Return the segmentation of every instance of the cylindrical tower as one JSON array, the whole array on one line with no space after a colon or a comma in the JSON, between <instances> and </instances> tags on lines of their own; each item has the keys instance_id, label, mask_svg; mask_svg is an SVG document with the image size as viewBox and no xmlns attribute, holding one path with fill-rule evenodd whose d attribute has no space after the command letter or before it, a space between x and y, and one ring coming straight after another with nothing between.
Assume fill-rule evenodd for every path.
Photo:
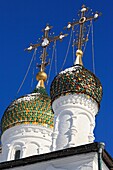
<instances>
[{"instance_id":1,"label":"cylindrical tower","mask_svg":"<svg viewBox=\"0 0 113 170\"><path fill-rule=\"evenodd\" d=\"M39 80L39 82L36 88L33 93L24 96L17 99L11 103L11 104L6 110L2 118L2 139L1 137L2 147L3 161L10 160L12 160L26 157L45 153L50 152L52 141L53 121L53 113L51 107L51 102L50 98L46 92L44 85L44 81L46 80L47 76L45 72L39 72L37 75L37 80Z\"/></svg>"},{"instance_id":2,"label":"cylindrical tower","mask_svg":"<svg viewBox=\"0 0 113 170\"><path fill-rule=\"evenodd\" d=\"M52 106L54 113L54 128L52 144L52 150L57 150L70 147L81 145L93 142L95 138L94 137L93 131L95 126L95 116L97 113L99 109L100 103L102 96L102 87L100 82L98 78L92 73L86 69L82 66L82 51L78 50L77 51L76 55L77 55L76 61L74 66L64 70L57 75L52 82L50 91L51 91Z\"/></svg>"}]
</instances>

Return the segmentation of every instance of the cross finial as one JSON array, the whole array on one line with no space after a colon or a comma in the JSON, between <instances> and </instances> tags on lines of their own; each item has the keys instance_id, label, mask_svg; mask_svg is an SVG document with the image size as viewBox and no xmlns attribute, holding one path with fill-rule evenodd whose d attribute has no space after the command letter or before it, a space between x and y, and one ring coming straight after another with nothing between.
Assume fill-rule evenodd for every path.
<instances>
[{"instance_id":1,"label":"cross finial","mask_svg":"<svg viewBox=\"0 0 113 170\"><path fill-rule=\"evenodd\" d=\"M91 12L93 10L91 10L89 11L89 7L88 9L85 5L82 5L82 7L80 11L79 12L80 19L77 21L71 23L70 21L67 26L67 27L64 28L70 29L70 28L74 29L74 26L79 25L79 31L78 38L75 44L73 44L77 46L76 56L77 56L75 63L76 64L84 65L82 63L82 54L83 56L82 48L83 44L87 41L88 41L88 38L86 34L86 38L84 32L85 27L85 23L87 23L89 21L95 20L102 14L97 12L93 13L92 13L93 14L89 17L88 18L86 14Z\"/></svg>"},{"instance_id":2,"label":"cross finial","mask_svg":"<svg viewBox=\"0 0 113 170\"><path fill-rule=\"evenodd\" d=\"M24 50L27 51L31 51L39 47L42 47L43 49L43 51L40 58L41 60L41 64L37 66L40 68L40 72L37 74L36 78L39 82L40 86L44 87L44 81L46 81L47 77L46 73L43 71L45 71L45 67L50 63L48 62L46 62L47 51L47 47L49 46L51 42L54 42L58 40L62 41L64 37L65 37L69 34L65 34L61 33L57 36L51 37L49 37L49 33L50 31L53 27L48 24L47 24L45 28L42 30L44 33L43 37L42 37L40 42L36 44L30 44L30 46Z\"/></svg>"}]
</instances>

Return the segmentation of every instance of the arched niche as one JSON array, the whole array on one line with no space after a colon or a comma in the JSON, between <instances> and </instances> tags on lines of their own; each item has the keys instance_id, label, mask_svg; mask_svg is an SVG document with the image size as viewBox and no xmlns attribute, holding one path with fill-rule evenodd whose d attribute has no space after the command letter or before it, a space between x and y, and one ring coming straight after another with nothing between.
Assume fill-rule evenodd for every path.
<instances>
[{"instance_id":1,"label":"arched niche","mask_svg":"<svg viewBox=\"0 0 113 170\"><path fill-rule=\"evenodd\" d=\"M39 144L38 144L35 142L29 142L28 144L27 142L26 149L26 154L25 152L26 157L34 155L38 155L39 153L39 148L40 148Z\"/></svg>"},{"instance_id":2,"label":"arched niche","mask_svg":"<svg viewBox=\"0 0 113 170\"><path fill-rule=\"evenodd\" d=\"M56 146L59 148L65 148L68 144L70 140L70 131L72 124L72 115L73 113L69 110L65 109L67 110L62 111L58 117L58 136L56 142Z\"/></svg>"},{"instance_id":3,"label":"arched niche","mask_svg":"<svg viewBox=\"0 0 113 170\"><path fill-rule=\"evenodd\" d=\"M76 121L77 125L77 133L78 131L77 136L76 140L78 140L76 142L80 145L90 142L88 141L88 137L90 132L90 128L91 120L87 113L83 112L81 113L79 113L77 117L77 123Z\"/></svg>"}]
</instances>

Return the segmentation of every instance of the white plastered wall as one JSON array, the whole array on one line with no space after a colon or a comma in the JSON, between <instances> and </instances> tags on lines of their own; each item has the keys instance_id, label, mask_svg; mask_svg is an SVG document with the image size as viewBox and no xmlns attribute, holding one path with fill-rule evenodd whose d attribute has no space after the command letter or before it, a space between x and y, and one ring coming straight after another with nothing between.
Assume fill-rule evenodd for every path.
<instances>
[{"instance_id":1,"label":"white plastered wall","mask_svg":"<svg viewBox=\"0 0 113 170\"><path fill-rule=\"evenodd\" d=\"M15 167L10 169L11 170L21 170L19 169L24 170L98 170L98 156L96 152L92 152L90 153L82 154L78 155L70 156L58 159L51 160L47 161L39 162L32 164L31 164L24 166ZM102 169L105 170L109 170L109 169L102 160Z\"/></svg>"},{"instance_id":2,"label":"white plastered wall","mask_svg":"<svg viewBox=\"0 0 113 170\"><path fill-rule=\"evenodd\" d=\"M54 129L52 137L53 137L52 144L52 150L57 150L66 148L70 147L74 147L80 145L91 143L95 140L93 132L95 125L95 115L97 114L98 110L98 104L93 100L87 96L83 94L74 94L72 95L62 96L57 99L53 102L52 107L54 111Z\"/></svg>"},{"instance_id":3,"label":"white plastered wall","mask_svg":"<svg viewBox=\"0 0 113 170\"><path fill-rule=\"evenodd\" d=\"M20 158L28 157L29 156L41 154L50 152L50 148L52 143L52 139L51 135L52 133L52 129L37 125L26 125L22 124L24 125L18 125L11 128L10 128L3 133L2 138L2 160L0 161L5 161L14 160L15 156L15 154L16 150L20 150Z\"/></svg>"}]
</instances>

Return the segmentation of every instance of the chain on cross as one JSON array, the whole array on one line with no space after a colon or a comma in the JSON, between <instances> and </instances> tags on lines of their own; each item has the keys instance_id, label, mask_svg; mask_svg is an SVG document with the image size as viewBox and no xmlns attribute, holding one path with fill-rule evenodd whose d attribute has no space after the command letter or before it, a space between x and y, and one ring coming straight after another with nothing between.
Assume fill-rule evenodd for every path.
<instances>
[{"instance_id":1,"label":"chain on cross","mask_svg":"<svg viewBox=\"0 0 113 170\"><path fill-rule=\"evenodd\" d=\"M83 53L82 51L82 47L87 40L88 42L88 33L85 38L84 36L85 24L86 23L89 21L96 20L98 19L98 17L102 14L98 12L92 13L92 16L88 17L86 16L86 12L88 15L89 8L88 8L84 5L82 5L82 7L80 11L79 10L80 19L77 21L70 23L72 22L68 22L68 24L65 28L64 26L64 29L71 29L71 27L73 31L74 30L74 26L79 25L80 28L79 29L78 37L77 41L72 45L76 45L78 49L77 48L76 55L77 56L75 61L74 64L77 65L75 64L83 65L82 60Z\"/></svg>"},{"instance_id":2,"label":"chain on cross","mask_svg":"<svg viewBox=\"0 0 113 170\"><path fill-rule=\"evenodd\" d=\"M43 54L42 52L40 59L41 57L41 61L42 61L40 65L37 66L40 68L40 71L44 71L46 66L48 65L48 62L46 62L47 51L47 47L49 46L51 42L54 42L58 40L62 41L64 37L65 37L69 34L65 34L61 33L57 36L51 37L49 37L49 33L50 31L53 27L47 24L46 26L42 31L44 32L44 36L42 38L40 43L34 44L30 44L30 46L24 50L27 51L31 51L39 47L42 47L43 49Z\"/></svg>"},{"instance_id":3,"label":"chain on cross","mask_svg":"<svg viewBox=\"0 0 113 170\"><path fill-rule=\"evenodd\" d=\"M74 26L79 25L80 27L78 39L78 42L76 44L78 49L81 50L82 50L82 47L83 43L84 43L88 40L86 36L84 39L83 34L84 36L84 25L87 21L96 20L101 14L102 13L95 12L92 16L88 17L86 17L86 12L90 11L89 10L89 8L88 8L84 5L82 5L82 7L80 11L79 10L80 15L80 19L77 21L70 23L72 22L68 22L68 23L67 27L64 28L70 29L70 28L74 29Z\"/></svg>"}]
</instances>

